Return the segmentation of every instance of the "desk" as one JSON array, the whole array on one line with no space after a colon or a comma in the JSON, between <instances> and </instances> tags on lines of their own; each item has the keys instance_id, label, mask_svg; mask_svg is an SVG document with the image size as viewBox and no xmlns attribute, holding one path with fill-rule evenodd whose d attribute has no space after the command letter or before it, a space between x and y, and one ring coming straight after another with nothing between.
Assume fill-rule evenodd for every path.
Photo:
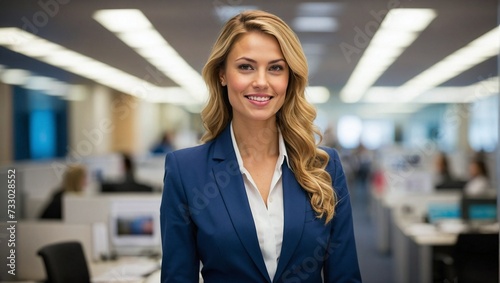
<instances>
[{"instance_id":1,"label":"desk","mask_svg":"<svg viewBox=\"0 0 500 283\"><path fill-rule=\"evenodd\" d=\"M393 191L382 193L371 191L370 207L371 206L374 224L376 231L375 238L376 236L377 250L381 253L385 253L395 252L392 250L394 245L392 238L394 222L393 213L400 215L402 210L407 209L412 210L407 212L415 218L413 222L422 222L424 216L427 210L427 205L432 201L443 202L458 203L460 199L460 192L449 192L419 193L412 193Z\"/></svg>"},{"instance_id":2,"label":"desk","mask_svg":"<svg viewBox=\"0 0 500 283\"><path fill-rule=\"evenodd\" d=\"M158 261L146 258L121 258L120 260L116 261L103 262L93 263L89 266L91 274L96 276L92 276L92 282L95 283L138 283L159 283L161 278L161 273L160 266ZM146 277L140 277L128 276L120 273L120 268L116 268L118 267L138 263L139 265L152 263L153 264L157 264L158 269L153 272ZM203 283L203 279L200 272L199 283Z\"/></svg>"},{"instance_id":3,"label":"desk","mask_svg":"<svg viewBox=\"0 0 500 283\"><path fill-rule=\"evenodd\" d=\"M424 283L433 282L433 255L436 250L449 250L456 243L457 233L445 233L437 230L433 225L415 222L415 219L406 219L395 214L393 217L393 224L391 233L392 241L392 247L394 259L394 278L395 282L408 283L415 282Z\"/></svg>"},{"instance_id":4,"label":"desk","mask_svg":"<svg viewBox=\"0 0 500 283\"><path fill-rule=\"evenodd\" d=\"M119 260L109 261L92 262L88 264L90 274L92 283L160 283L160 267L157 260L154 260L146 258L137 257L131 258L120 258ZM133 265L135 264L140 265L149 264L153 265L158 264L156 269L152 273L145 277L141 276L134 276L122 273L120 267L125 267L129 265ZM0 283L38 283L39 281L28 280L6 281L0 281Z\"/></svg>"},{"instance_id":5,"label":"desk","mask_svg":"<svg viewBox=\"0 0 500 283\"><path fill-rule=\"evenodd\" d=\"M91 275L92 281L96 283L115 282L140 283L159 282L160 265L158 260L141 257L123 257L118 260L112 261L94 262L89 264L89 271ZM148 274L145 278L144 274ZM156 277L158 280L154 281Z\"/></svg>"},{"instance_id":6,"label":"desk","mask_svg":"<svg viewBox=\"0 0 500 283\"><path fill-rule=\"evenodd\" d=\"M441 253L446 254L450 254L456 242L459 233L466 233L470 231L470 227L459 220L453 220L435 225L423 223L414 217L404 216L395 211L392 217L392 233L394 256L394 278L395 282L407 283L414 282L423 283L434 282L434 275L433 264L436 255ZM475 227L478 231L486 233L498 233L499 227L497 222L492 224L486 224L480 227Z\"/></svg>"},{"instance_id":7,"label":"desk","mask_svg":"<svg viewBox=\"0 0 500 283\"><path fill-rule=\"evenodd\" d=\"M145 283L159 283L161 278L160 277L161 273L160 270L159 270L148 276L144 282Z\"/></svg>"},{"instance_id":8,"label":"desk","mask_svg":"<svg viewBox=\"0 0 500 283\"><path fill-rule=\"evenodd\" d=\"M436 230L434 226L423 223L430 203L449 204L459 204L461 197L460 192L452 191L418 193L401 190L395 190L381 193L371 192L371 205L373 212L376 230L377 248L380 253L391 253L394 259L394 282L402 283L417 282L433 282L432 260L433 254L437 250L446 252L455 244L458 232L450 233Z\"/></svg>"}]
</instances>

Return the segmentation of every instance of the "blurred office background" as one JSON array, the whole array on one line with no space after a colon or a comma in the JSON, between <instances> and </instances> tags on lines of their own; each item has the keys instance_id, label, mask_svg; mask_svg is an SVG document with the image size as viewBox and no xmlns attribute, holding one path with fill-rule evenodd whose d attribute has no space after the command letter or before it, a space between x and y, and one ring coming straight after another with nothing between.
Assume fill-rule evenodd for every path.
<instances>
[{"instance_id":1,"label":"blurred office background","mask_svg":"<svg viewBox=\"0 0 500 283\"><path fill-rule=\"evenodd\" d=\"M67 227L91 233L81 241L91 243L86 247L89 262L99 262L116 254L157 256L160 251L157 228L148 229L149 238L119 237L116 222L150 221L157 227L157 209L162 189L165 152L198 144L203 128L199 114L207 95L200 73L222 24L243 9L262 9L281 16L297 33L308 59L310 78L307 97L318 109L316 124L324 134L322 144L336 148L340 152L350 187L361 268L365 282L452 282L457 276L455 252L459 234L498 234L497 208L488 210L488 201L497 197L500 154L498 150L499 116L499 62L500 38L498 1L432 0L286 1L215 0L211 1L84 1L52 0L26 1L0 0L0 148L2 225L7 221L8 178L15 169L18 276L0 275L0 280L43 280L42 260L33 253L40 245L76 237ZM60 189L66 169L69 164L82 164L87 172L83 193L64 197L62 219L49 221L38 219L56 190ZM465 219L464 191L473 176L470 166L476 160L483 162L488 172L485 192L475 197L483 200L480 220ZM439 173L438 158L445 155L449 173L445 176ZM496 270L498 279L498 244L496 240ZM40 239L29 245L24 242L34 238ZM124 157L134 165L127 168ZM132 176L134 182L122 185ZM3 240L0 252L7 249Z\"/></svg>"}]
</instances>

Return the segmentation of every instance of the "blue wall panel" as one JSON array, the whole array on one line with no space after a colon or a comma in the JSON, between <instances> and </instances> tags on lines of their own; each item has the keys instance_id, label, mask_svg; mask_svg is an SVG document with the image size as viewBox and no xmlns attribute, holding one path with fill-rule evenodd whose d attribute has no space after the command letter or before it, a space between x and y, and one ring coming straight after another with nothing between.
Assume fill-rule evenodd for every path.
<instances>
[{"instance_id":1,"label":"blue wall panel","mask_svg":"<svg viewBox=\"0 0 500 283\"><path fill-rule=\"evenodd\" d=\"M14 144L14 160L39 159L61 157L65 155L68 142L67 115L67 102L57 97L47 95L40 91L29 90L21 87L15 86L13 90L14 96L13 102Z\"/></svg>"}]
</instances>

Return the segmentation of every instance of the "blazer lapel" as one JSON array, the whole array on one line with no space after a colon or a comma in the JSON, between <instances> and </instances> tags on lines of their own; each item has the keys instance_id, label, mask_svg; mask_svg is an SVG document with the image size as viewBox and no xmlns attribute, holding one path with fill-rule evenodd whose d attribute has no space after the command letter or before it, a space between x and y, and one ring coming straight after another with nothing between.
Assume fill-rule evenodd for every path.
<instances>
[{"instance_id":1,"label":"blazer lapel","mask_svg":"<svg viewBox=\"0 0 500 283\"><path fill-rule=\"evenodd\" d=\"M297 246L302 235L304 225L306 208L307 196L305 192L296 180L294 175L285 162L282 167L282 171L284 206L284 230L281 254L276 271L275 278L280 278L284 270L291 258Z\"/></svg>"},{"instance_id":2,"label":"blazer lapel","mask_svg":"<svg viewBox=\"0 0 500 283\"><path fill-rule=\"evenodd\" d=\"M216 140L213 158L221 161L213 167L213 173L220 192L236 232L247 252L261 273L267 278L269 282L271 281L261 253L255 226L244 185L242 177L233 147L230 135L229 125Z\"/></svg>"}]
</instances>

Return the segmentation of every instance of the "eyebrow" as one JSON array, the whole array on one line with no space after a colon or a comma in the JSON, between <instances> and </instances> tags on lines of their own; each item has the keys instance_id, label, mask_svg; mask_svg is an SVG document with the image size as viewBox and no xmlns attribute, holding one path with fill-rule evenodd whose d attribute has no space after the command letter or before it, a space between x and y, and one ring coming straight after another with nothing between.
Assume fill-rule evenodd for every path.
<instances>
[{"instance_id":1,"label":"eyebrow","mask_svg":"<svg viewBox=\"0 0 500 283\"><path fill-rule=\"evenodd\" d=\"M257 61L253 59L246 57L241 57L237 59L234 61L244 60L249 61L253 63L256 63ZM268 64L272 64L283 61L283 62L287 63L286 62L283 58L279 58L279 59L272 60L268 62Z\"/></svg>"}]
</instances>

